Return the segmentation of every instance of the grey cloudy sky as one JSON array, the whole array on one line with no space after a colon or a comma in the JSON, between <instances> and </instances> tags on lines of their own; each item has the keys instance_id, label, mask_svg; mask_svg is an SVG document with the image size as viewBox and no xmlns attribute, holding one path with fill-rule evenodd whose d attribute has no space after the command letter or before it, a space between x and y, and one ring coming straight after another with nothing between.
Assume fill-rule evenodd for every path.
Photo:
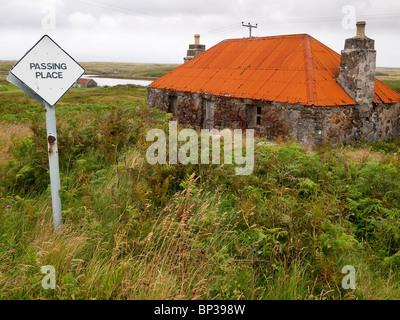
<instances>
[{"instance_id":1,"label":"grey cloudy sky","mask_svg":"<svg viewBox=\"0 0 400 320\"><path fill-rule=\"evenodd\" d=\"M271 0L206 0L198 1L176 0L112 0L0 0L0 35L1 39L0 60L18 60L46 33L78 61L104 61L162 63L182 63L189 44L193 42L193 35L197 33L201 34L201 42L209 48L225 39L246 37L249 30L241 26L242 22L258 23L258 28L253 30L253 36L267 36L284 34L307 33L339 53L343 48L345 39L355 35L355 30L349 28L354 12L356 20L365 20L367 24L366 35L376 40L377 58L377 65L387 67L400 67L400 0L394 0Z\"/></svg>"}]
</instances>

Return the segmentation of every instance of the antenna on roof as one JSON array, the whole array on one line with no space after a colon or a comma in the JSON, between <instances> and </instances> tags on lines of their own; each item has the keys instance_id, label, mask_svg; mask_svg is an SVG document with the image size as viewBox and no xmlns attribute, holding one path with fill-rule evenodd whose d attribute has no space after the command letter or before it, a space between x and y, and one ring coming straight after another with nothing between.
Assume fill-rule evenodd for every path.
<instances>
[{"instance_id":1,"label":"antenna on roof","mask_svg":"<svg viewBox=\"0 0 400 320\"><path fill-rule=\"evenodd\" d=\"M245 24L243 23L245 22L242 22L242 26L250 28L249 29L249 36L251 39L252 35L252 28L257 28L258 24L254 25L251 25L251 23Z\"/></svg>"}]
</instances>

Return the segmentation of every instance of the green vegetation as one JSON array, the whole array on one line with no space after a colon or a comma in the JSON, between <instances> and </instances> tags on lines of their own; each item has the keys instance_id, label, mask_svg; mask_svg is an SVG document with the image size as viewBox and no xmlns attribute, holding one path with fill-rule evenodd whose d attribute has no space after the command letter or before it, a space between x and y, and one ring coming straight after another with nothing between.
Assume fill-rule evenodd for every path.
<instances>
[{"instance_id":1,"label":"green vegetation","mask_svg":"<svg viewBox=\"0 0 400 320\"><path fill-rule=\"evenodd\" d=\"M388 142L362 143L352 147L324 146L311 152L291 141L285 141L277 146L256 146L255 172L249 176L234 176L234 165L150 165L146 160L146 133L151 128L159 128L167 132L169 115L146 107L146 88L131 86L70 90L57 106L58 137L62 188L61 193L65 223L59 233L53 234L48 171L44 108L11 85L1 82L0 101L0 147L1 153L0 174L0 298L5 299L400 299L400 142L394 139ZM39 270L46 264L56 268L57 290L44 290L40 284L44 276ZM341 285L344 265L353 265L357 272L357 290L344 290Z\"/></svg>"},{"instance_id":2,"label":"green vegetation","mask_svg":"<svg viewBox=\"0 0 400 320\"><path fill-rule=\"evenodd\" d=\"M377 78L391 87L397 91L400 92L400 68L377 68L377 73L376 71Z\"/></svg>"}]
</instances>

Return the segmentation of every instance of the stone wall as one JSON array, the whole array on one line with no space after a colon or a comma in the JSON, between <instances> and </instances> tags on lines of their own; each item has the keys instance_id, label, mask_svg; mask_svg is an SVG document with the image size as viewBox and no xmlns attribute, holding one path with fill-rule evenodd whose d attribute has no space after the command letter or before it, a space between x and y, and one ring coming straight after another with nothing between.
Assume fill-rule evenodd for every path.
<instances>
[{"instance_id":1,"label":"stone wall","mask_svg":"<svg viewBox=\"0 0 400 320\"><path fill-rule=\"evenodd\" d=\"M374 41L365 36L351 38L346 40L344 49L341 53L340 71L337 80L343 89L359 104L371 105L374 100L375 77L376 63L376 52L374 49Z\"/></svg>"},{"instance_id":2,"label":"stone wall","mask_svg":"<svg viewBox=\"0 0 400 320\"><path fill-rule=\"evenodd\" d=\"M184 62L186 62L194 58L201 53L205 51L206 47L205 45L199 44L190 44L189 46L189 50L187 50L187 55L188 56L184 57Z\"/></svg>"},{"instance_id":3,"label":"stone wall","mask_svg":"<svg viewBox=\"0 0 400 320\"><path fill-rule=\"evenodd\" d=\"M305 106L298 104L291 104L276 102L267 102L221 97L148 88L148 104L149 108L156 107L166 112L172 112L169 106L170 96L176 96L177 102L177 112L174 117L181 125L199 130L203 128L205 113L203 100L208 99L214 101L214 128L221 130L225 128L238 129L247 129L249 121L247 111L250 106L261 107L261 124L255 127L256 133L271 140L280 137L290 136L302 144L319 144L325 141L332 143L341 142L345 144L353 143L358 140L364 140L371 141L381 139L386 139L393 135L400 136L400 103L389 105L380 104L374 105L367 109L366 106L339 106L325 107Z\"/></svg>"}]
</instances>

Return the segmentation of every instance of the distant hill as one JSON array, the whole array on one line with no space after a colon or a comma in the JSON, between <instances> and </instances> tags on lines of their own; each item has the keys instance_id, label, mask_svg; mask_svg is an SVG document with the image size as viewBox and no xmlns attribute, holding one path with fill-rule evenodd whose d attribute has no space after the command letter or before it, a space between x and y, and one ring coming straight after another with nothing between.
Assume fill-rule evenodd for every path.
<instances>
[{"instance_id":1,"label":"distant hill","mask_svg":"<svg viewBox=\"0 0 400 320\"><path fill-rule=\"evenodd\" d=\"M163 75L176 68L180 64L153 64L131 63L103 62L79 62L86 70L86 74L94 74L111 76L126 77L136 77L143 78L141 77L157 78ZM0 60L0 74L7 74L12 67L18 62L16 61L8 61Z\"/></svg>"},{"instance_id":2,"label":"distant hill","mask_svg":"<svg viewBox=\"0 0 400 320\"><path fill-rule=\"evenodd\" d=\"M179 66L179 64L152 64L130 63L101 62L84 62L80 64L86 69L86 74L97 74L113 76L126 77L144 77L157 78L169 72Z\"/></svg>"}]
</instances>

